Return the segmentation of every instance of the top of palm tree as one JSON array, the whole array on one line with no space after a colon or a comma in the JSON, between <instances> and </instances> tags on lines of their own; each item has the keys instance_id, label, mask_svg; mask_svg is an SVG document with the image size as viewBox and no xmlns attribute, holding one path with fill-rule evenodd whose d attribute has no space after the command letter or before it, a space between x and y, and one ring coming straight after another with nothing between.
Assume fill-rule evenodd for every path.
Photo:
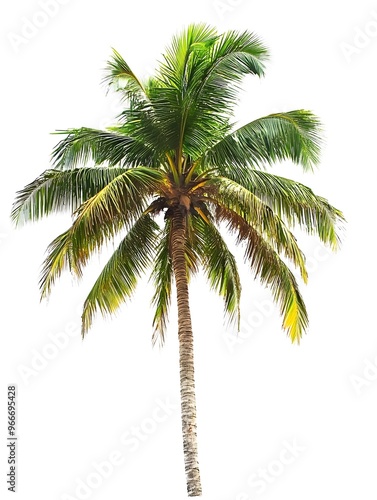
<instances>
[{"instance_id":1,"label":"top of palm tree","mask_svg":"<svg viewBox=\"0 0 377 500\"><path fill-rule=\"evenodd\" d=\"M303 184L269 173L265 167L282 160L290 160L308 170L319 162L321 127L318 119L311 111L303 110L272 114L237 128L233 118L240 84L246 75L263 76L269 51L253 33L230 31L219 35L214 27L194 23L173 39L155 75L144 81L140 80L118 52L114 50L106 69L104 82L121 94L125 110L119 115L117 125L102 131L84 127L57 132L65 135L52 152L52 167L18 193L12 213L15 224L38 219L62 210L73 211L73 225L50 244L41 277L41 291L44 298L65 267L79 277L91 254L118 233L124 233L124 237L94 285L84 305L83 318L83 334L87 331L97 310L106 313L113 313L126 298L131 296L140 275L150 266L155 289L154 341L159 336L164 339L173 279L170 242L172 214L178 207L186 221L186 264L188 277L202 267L211 287L224 297L225 309L231 318L239 321L240 281L235 260L221 236L220 227L223 221L245 249L245 258L258 278L270 288L283 316L283 326L293 341L299 341L308 324L307 312L295 277L283 259L291 261L306 282L305 258L290 229L299 226L335 250L339 245L338 227L344 219L342 213ZM153 217L160 212L165 212L164 226L160 227Z\"/></svg>"}]
</instances>

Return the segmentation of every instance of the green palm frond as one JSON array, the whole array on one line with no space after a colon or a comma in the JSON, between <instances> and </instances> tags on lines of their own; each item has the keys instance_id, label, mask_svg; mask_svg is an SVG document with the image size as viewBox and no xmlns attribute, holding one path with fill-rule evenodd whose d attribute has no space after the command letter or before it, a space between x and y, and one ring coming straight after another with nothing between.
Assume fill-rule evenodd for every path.
<instances>
[{"instance_id":1,"label":"green palm frond","mask_svg":"<svg viewBox=\"0 0 377 500\"><path fill-rule=\"evenodd\" d=\"M176 143L176 138L174 132L171 128L172 113L169 109L169 105L163 102L163 112L157 115L156 108L156 103L157 99L152 95L151 100L153 100L153 104L147 104L143 102L134 103L132 107L127 108L118 116L120 124L109 128L114 133L136 138L131 145L127 155L127 159L131 166L137 163L154 167L159 166L163 161L167 152L171 152L175 151ZM162 99L160 94L158 99Z\"/></svg>"},{"instance_id":2,"label":"green palm frond","mask_svg":"<svg viewBox=\"0 0 377 500\"><path fill-rule=\"evenodd\" d=\"M156 253L155 264L152 271L151 277L154 287L154 294L152 300L152 304L155 308L155 312L153 320L153 326L154 330L152 338L152 342L153 346L159 338L161 347L164 344L169 312L171 301L173 274L172 262L170 254L170 232L171 224L168 219L162 232L158 248Z\"/></svg>"},{"instance_id":3,"label":"green palm frond","mask_svg":"<svg viewBox=\"0 0 377 500\"><path fill-rule=\"evenodd\" d=\"M182 92L187 92L192 96L200 98L203 91L207 96L213 90L224 99L234 95L229 86L233 86L247 74L255 74L260 76L264 75L264 62L268 57L268 51L259 39L252 33L246 31L242 33L235 31L230 31L220 34L213 28L204 24L191 25L178 36L174 37L172 46L166 50L165 61L160 67L159 78L165 87L171 87Z\"/></svg>"},{"instance_id":4,"label":"green palm frond","mask_svg":"<svg viewBox=\"0 0 377 500\"><path fill-rule=\"evenodd\" d=\"M329 245L334 250L339 248L340 241L338 232L345 220L342 212L334 207L324 198L315 194L310 188L298 182L269 173L247 168L236 171L229 171L229 177L238 182L265 202L276 214L284 219L291 228L297 224L309 234L318 235L322 242Z\"/></svg>"},{"instance_id":5,"label":"green palm frond","mask_svg":"<svg viewBox=\"0 0 377 500\"><path fill-rule=\"evenodd\" d=\"M141 214L148 204L149 198L155 191L164 178L161 171L140 167L128 170L114 179L101 190L81 205L75 213L75 219L70 229L64 233L64 239L54 240L48 248L48 255L44 262L40 284L42 297L46 297L50 293L52 285L66 267L80 278L82 272L82 268L87 262L93 252L101 247L103 243L111 239L123 228L128 229Z\"/></svg>"},{"instance_id":6,"label":"green palm frond","mask_svg":"<svg viewBox=\"0 0 377 500\"><path fill-rule=\"evenodd\" d=\"M53 164L56 169L72 169L92 161L97 165L128 167L134 167L140 165L148 166L154 164L156 153L144 143L117 132L122 132L122 128L118 128L117 131L104 131L83 127L79 129L71 129L55 133L67 136L59 142L52 152L52 160Z\"/></svg>"},{"instance_id":7,"label":"green palm frond","mask_svg":"<svg viewBox=\"0 0 377 500\"><path fill-rule=\"evenodd\" d=\"M163 87L170 87L182 91L192 79L192 71L197 70L199 56L203 58L211 45L216 41L218 36L216 29L202 23L190 25L178 35L174 36L170 47L167 47L163 56L164 62L160 63L160 67L158 72L157 77ZM197 56L195 63L193 59Z\"/></svg>"},{"instance_id":8,"label":"green palm frond","mask_svg":"<svg viewBox=\"0 0 377 500\"><path fill-rule=\"evenodd\" d=\"M164 174L160 171L144 167L138 167L136 168L127 170L121 175L114 179L95 195L80 206L75 214L76 218L74 223L75 231L75 237L83 238L83 241L93 241L97 244L102 244L103 236L112 237L116 233L119 221L123 224L133 222L134 218L140 215L146 207L151 196L158 190L165 179Z\"/></svg>"},{"instance_id":9,"label":"green palm frond","mask_svg":"<svg viewBox=\"0 0 377 500\"><path fill-rule=\"evenodd\" d=\"M275 250L254 227L250 226L241 216L226 208L222 208L219 214L221 220L227 221L229 230L237 235L237 243L246 243L245 258L250 264L256 278L260 279L261 283L266 285L272 292L274 300L280 307L280 311L283 318L283 322L282 326L289 336L292 342L299 342L308 325L308 318L307 311L296 280L293 274L286 265Z\"/></svg>"},{"instance_id":10,"label":"green palm frond","mask_svg":"<svg viewBox=\"0 0 377 500\"><path fill-rule=\"evenodd\" d=\"M218 106L224 104L230 110L237 100L236 96L237 84L248 74L263 76L265 68L264 62L268 59L268 51L259 38L254 34L247 31L240 33L236 31L228 31L218 36L216 42L212 45L208 51L206 64L203 73L199 75L195 82L198 87L195 91L196 97L202 102L212 106L217 113L224 113L224 110L219 110ZM220 98L220 104L216 99Z\"/></svg>"},{"instance_id":11,"label":"green palm frond","mask_svg":"<svg viewBox=\"0 0 377 500\"><path fill-rule=\"evenodd\" d=\"M145 96L145 90L142 84L122 57L114 48L113 51L112 57L108 62L105 71L105 76L102 81L116 90L121 90L125 93L127 97L131 97L136 94L138 96Z\"/></svg>"},{"instance_id":12,"label":"green palm frond","mask_svg":"<svg viewBox=\"0 0 377 500\"><path fill-rule=\"evenodd\" d=\"M260 279L262 284L265 284L272 290L274 301L280 305L280 311L283 318L283 322L282 326L287 332L292 342L299 342L308 325L308 317L306 307L294 276L287 266L273 249L254 229L250 229L250 234L245 255L250 261L256 276Z\"/></svg>"},{"instance_id":13,"label":"green palm frond","mask_svg":"<svg viewBox=\"0 0 377 500\"><path fill-rule=\"evenodd\" d=\"M127 171L123 168L113 167L99 168L80 168L69 170L47 170L17 193L11 214L11 218L16 225L21 225L30 221L34 222L53 213L64 211L74 212L81 204L96 194L117 177Z\"/></svg>"},{"instance_id":14,"label":"green palm frond","mask_svg":"<svg viewBox=\"0 0 377 500\"><path fill-rule=\"evenodd\" d=\"M222 177L217 177L212 181L212 185L217 187L218 191L213 193L211 199L215 202L216 208L216 219L221 220L222 212L222 208L227 208L244 219L247 223L255 228L269 243L279 253L281 253L291 260L300 271L302 279L306 282L308 277L305 265L305 258L297 243L296 239L286 226L281 218L273 212L273 210L254 194L239 184L229 179Z\"/></svg>"},{"instance_id":15,"label":"green palm frond","mask_svg":"<svg viewBox=\"0 0 377 500\"><path fill-rule=\"evenodd\" d=\"M194 157L201 155L207 148L220 140L229 129L228 119L232 114L232 106L237 100L237 85L246 74L262 75L264 70L263 62L267 57L267 50L254 34L246 32L240 34L232 30L220 35L211 27L202 24L189 26L179 37L174 37L172 46L167 51L158 76L162 84L149 94L155 116L164 128L166 137L171 137L169 143L178 156L183 152Z\"/></svg>"},{"instance_id":16,"label":"green palm frond","mask_svg":"<svg viewBox=\"0 0 377 500\"><path fill-rule=\"evenodd\" d=\"M57 237L50 243L47 249L47 256L43 262L42 269L40 276L39 284L41 292L41 299L42 299L48 296L53 286L64 270L68 270L75 274L78 278L82 276L82 268L76 264L77 258L76 253L73 248L72 237L72 230L69 229Z\"/></svg>"},{"instance_id":17,"label":"green palm frond","mask_svg":"<svg viewBox=\"0 0 377 500\"><path fill-rule=\"evenodd\" d=\"M193 226L195 231L197 251L201 258L201 263L210 285L224 300L225 311L228 315L231 322L235 321L238 329L240 325L240 306L241 284L235 259L226 244L217 228L211 223L207 223L200 217L193 217Z\"/></svg>"},{"instance_id":18,"label":"green palm frond","mask_svg":"<svg viewBox=\"0 0 377 500\"><path fill-rule=\"evenodd\" d=\"M136 222L110 258L95 283L85 301L82 316L82 336L86 333L90 327L96 312L100 311L103 315L114 313L127 298L131 297L136 287L138 279L151 264L155 255L158 238L160 231L158 224L148 215L142 215Z\"/></svg>"},{"instance_id":19,"label":"green palm frond","mask_svg":"<svg viewBox=\"0 0 377 500\"><path fill-rule=\"evenodd\" d=\"M309 170L319 162L319 158L321 139L321 126L319 120L312 112L304 110L297 110L289 112L273 114L253 121L231 133L205 153L202 160L206 166L216 166L224 175L228 175L230 168L243 168L247 165L253 168L269 165L273 165L276 161L291 160L295 163L302 165L305 170Z\"/></svg>"}]
</instances>

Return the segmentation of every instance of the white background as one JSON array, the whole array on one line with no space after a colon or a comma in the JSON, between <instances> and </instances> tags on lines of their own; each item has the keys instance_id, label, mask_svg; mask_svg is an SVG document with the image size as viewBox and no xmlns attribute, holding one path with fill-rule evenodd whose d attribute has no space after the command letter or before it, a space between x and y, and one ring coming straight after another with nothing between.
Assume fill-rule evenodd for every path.
<instances>
[{"instance_id":1,"label":"white background","mask_svg":"<svg viewBox=\"0 0 377 500\"><path fill-rule=\"evenodd\" d=\"M304 175L297 166L280 165L273 171L304 182L344 212L348 222L339 254L329 254L317 240L299 237L311 272L308 286L301 285L310 316L310 328L300 346L292 345L282 330L278 309L272 306L270 293L253 280L238 251L243 282L242 327L239 338L224 325L221 301L199 279L190 286L195 342L199 453L204 498L208 500L289 499L376 499L377 346L375 320L375 191L377 4L369 1L316 1L209 0L136 2L74 0L57 3L47 18L39 1L2 2L1 155L1 349L1 497L6 491L6 386L14 382L18 387L18 496L19 500L125 499L185 499L186 493L180 425L178 354L175 301L165 347L151 349L152 312L149 306L152 290L145 280L134 297L113 320L98 319L83 342L79 334L80 308L105 259L94 259L80 285L65 275L54 289L49 303L39 303L38 276L47 244L70 225L69 213L15 231L8 218L15 193L49 167L49 155L57 140L53 130L83 126L101 128L111 124L120 109L117 100L100 86L103 68L114 46L138 74L149 75L173 34L192 21L204 21L219 28L255 31L270 48L271 58L265 79L247 79L237 115L241 123L275 111L303 108L312 109L324 123L326 142L318 171ZM110 460L116 450L119 464L96 471L95 465ZM171 401L171 413L158 410L161 422L156 422L158 401ZM135 426L141 428L141 437L125 442L125 433L135 432ZM298 448L294 454L284 451L289 444ZM40 25L33 33L28 22ZM260 479L265 468L269 479Z\"/></svg>"}]
</instances>

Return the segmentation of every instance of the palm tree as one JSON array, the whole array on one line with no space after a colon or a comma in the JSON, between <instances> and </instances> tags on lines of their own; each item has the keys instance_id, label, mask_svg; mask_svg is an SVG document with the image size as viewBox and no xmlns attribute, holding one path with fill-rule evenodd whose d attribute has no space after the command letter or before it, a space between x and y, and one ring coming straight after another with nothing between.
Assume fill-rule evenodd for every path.
<instances>
[{"instance_id":1,"label":"palm tree","mask_svg":"<svg viewBox=\"0 0 377 500\"><path fill-rule=\"evenodd\" d=\"M192 328L189 303L189 279L201 268L208 279L209 285L223 297L226 314L239 326L241 285L235 259L220 233L225 226L244 248L245 258L256 277L271 290L283 318L283 328L293 342L299 342L308 325L308 316L295 276L286 263L290 261L298 270L305 283L307 279L304 256L290 230L298 226L335 250L339 247L338 225L344 220L342 213L303 184L270 173L267 168L280 160L289 160L309 171L319 160L321 130L319 121L310 111L300 110L269 115L237 128L234 122L234 110L241 81L248 74L263 76L268 50L253 33L229 31L221 35L211 26L192 24L171 42L155 76L145 81L138 79L118 52L114 51L106 69L105 83L120 93L125 105L116 125L103 131L89 128L70 129L58 132L64 135L51 154L53 166L17 193L11 216L16 224L38 220L53 213L69 210L73 213L73 224L49 245L40 280L41 296L47 297L54 283L66 268L79 278L92 254L116 235L122 235L121 242L107 262L84 303L82 317L82 336L86 334L97 311L105 315L113 313L132 294L141 275L150 267L155 290L152 301L155 310L152 341L163 344L174 282L177 296L183 443L188 496L198 496L202 493L197 453L197 435Z\"/></svg>"}]
</instances>

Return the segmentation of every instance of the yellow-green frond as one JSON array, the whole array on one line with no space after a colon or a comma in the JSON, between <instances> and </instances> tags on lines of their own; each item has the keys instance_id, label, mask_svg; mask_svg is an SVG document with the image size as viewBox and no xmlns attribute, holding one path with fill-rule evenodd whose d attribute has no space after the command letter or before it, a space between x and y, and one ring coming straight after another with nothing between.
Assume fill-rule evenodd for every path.
<instances>
[{"instance_id":1,"label":"yellow-green frond","mask_svg":"<svg viewBox=\"0 0 377 500\"><path fill-rule=\"evenodd\" d=\"M250 263L251 268L257 278L271 290L275 301L280 307L280 311L283 318L283 327L287 332L293 342L299 342L308 325L308 318L306 308L298 287L297 282L293 274L277 253L271 244L267 241L259 231L250 225L238 214L224 207L218 211L219 219L228 222L228 229L237 236L237 242L246 244L245 255L246 261Z\"/></svg>"},{"instance_id":2,"label":"yellow-green frond","mask_svg":"<svg viewBox=\"0 0 377 500\"><path fill-rule=\"evenodd\" d=\"M113 167L102 168L98 167L96 168L79 168L68 170L48 170L43 173L36 179L17 192L17 196L13 205L11 216L14 223L18 226L30 221L33 222L57 212L67 211L72 212L76 210L79 206L104 188L117 177L127 171L123 168Z\"/></svg>"},{"instance_id":3,"label":"yellow-green frond","mask_svg":"<svg viewBox=\"0 0 377 500\"><path fill-rule=\"evenodd\" d=\"M155 291L152 300L152 304L155 308L155 312L153 322L154 332L152 338L153 346L159 338L160 346L164 344L171 298L173 277L173 273L172 262L170 254L170 220L166 220L164 228L162 232L158 248L156 253L155 264L150 278L153 283Z\"/></svg>"},{"instance_id":4,"label":"yellow-green frond","mask_svg":"<svg viewBox=\"0 0 377 500\"><path fill-rule=\"evenodd\" d=\"M236 262L235 258L228 248L219 231L210 220L207 222L200 217L196 216L192 218L195 235L195 248L201 259L201 265L210 285L224 300L225 311L228 317L231 322L235 321L238 329L240 325L240 306L241 284Z\"/></svg>"},{"instance_id":5,"label":"yellow-green frond","mask_svg":"<svg viewBox=\"0 0 377 500\"><path fill-rule=\"evenodd\" d=\"M305 265L305 256L298 246L296 239L286 226L281 218L274 213L272 209L253 193L234 181L223 177L218 177L214 179L213 185L219 189L211 195L212 199L216 200L217 217L221 217L221 209L225 208L240 216L249 224L261 233L277 252L282 254L292 261L300 271L302 279L306 282L308 277Z\"/></svg>"},{"instance_id":6,"label":"yellow-green frond","mask_svg":"<svg viewBox=\"0 0 377 500\"><path fill-rule=\"evenodd\" d=\"M135 223L113 254L99 276L85 301L82 316L82 336L86 333L91 325L95 314L98 310L104 315L114 313L126 299L131 296L136 287L138 279L150 265L154 259L159 233L159 225L148 215L142 215Z\"/></svg>"}]
</instances>

